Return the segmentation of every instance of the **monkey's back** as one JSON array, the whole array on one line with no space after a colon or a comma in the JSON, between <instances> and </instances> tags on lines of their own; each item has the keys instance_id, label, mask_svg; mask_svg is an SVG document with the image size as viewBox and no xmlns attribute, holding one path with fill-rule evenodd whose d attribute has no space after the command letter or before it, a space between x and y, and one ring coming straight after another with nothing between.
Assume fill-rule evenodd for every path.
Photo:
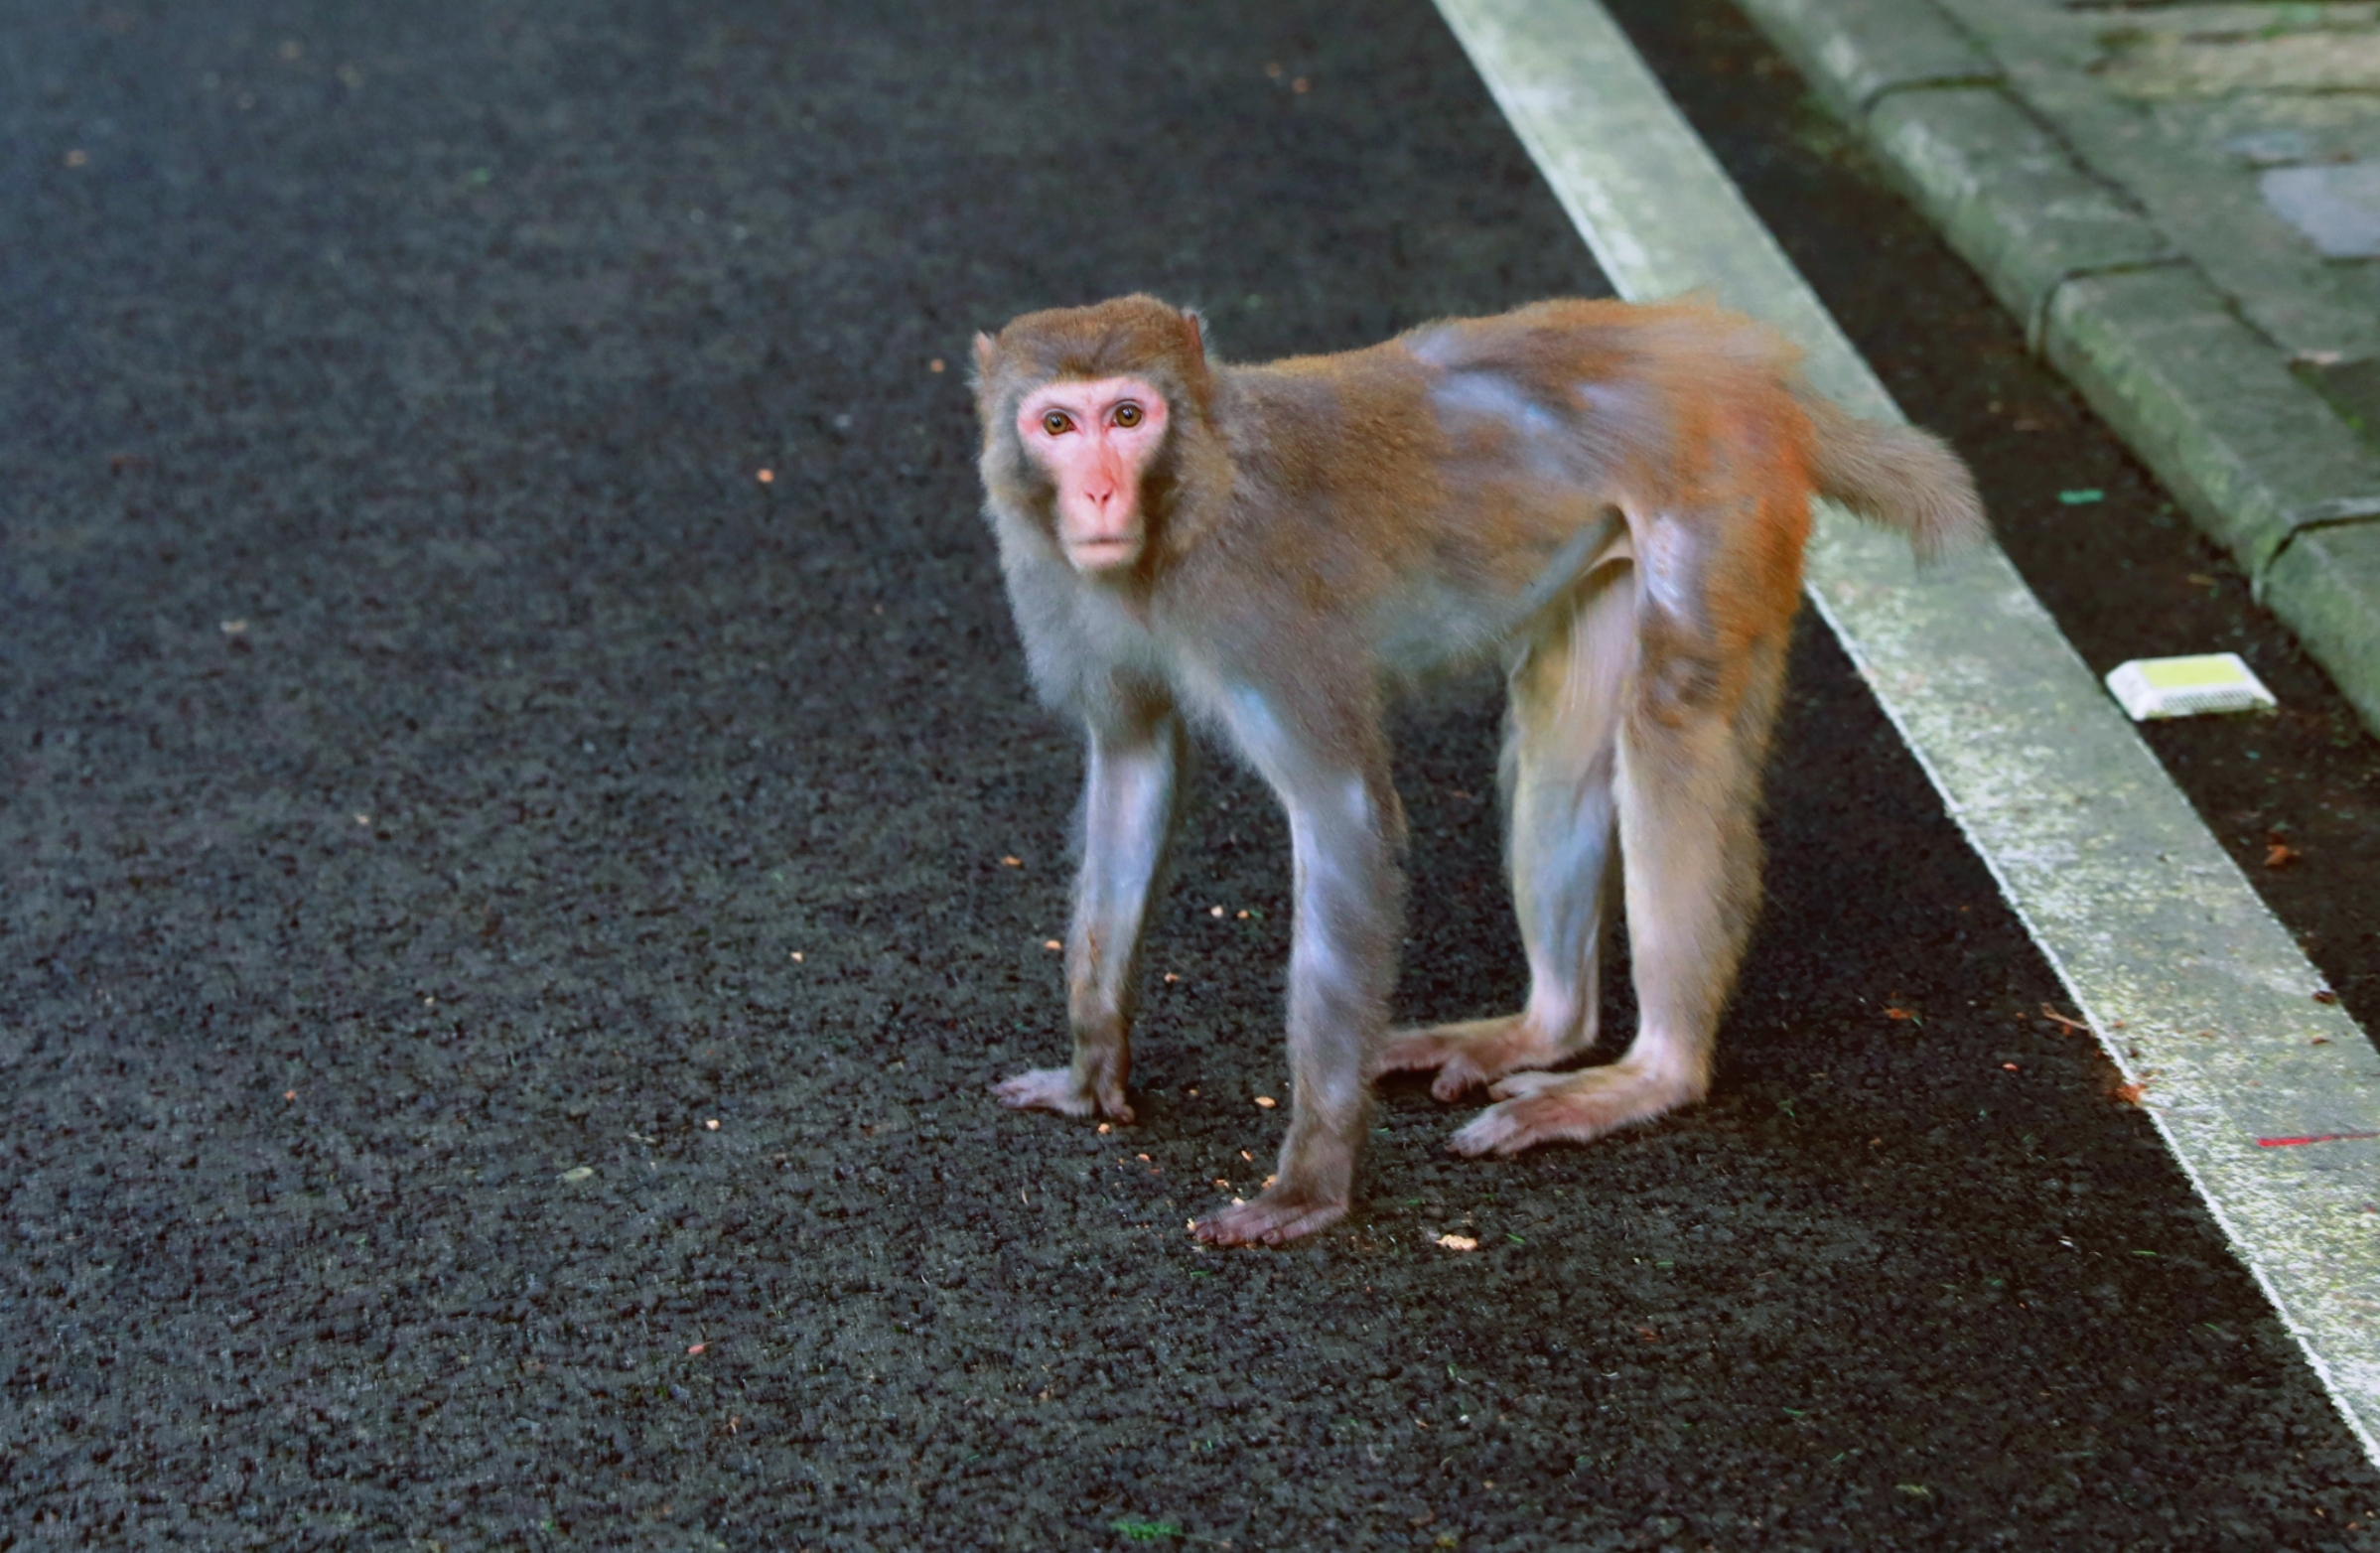
<instances>
[{"instance_id":1,"label":"monkey's back","mask_svg":"<svg viewBox=\"0 0 2380 1553\"><path fill-rule=\"evenodd\" d=\"M1727 555L1725 567L1694 566L1697 581L1721 587L1698 614L1772 616L1777 595L1793 596L1808 519L1811 423L1794 390L1793 353L1782 338L1749 320L1694 303L1649 307L1603 301L1550 301L1491 318L1431 323L1366 350L1218 369L1215 414L1236 468L1233 517L1221 534L1263 535L1269 557L1309 611L1365 623L1369 644L1389 668L1418 675L1496 649L1588 573L1615 559L1639 557L1663 524L1665 555L1688 560Z\"/></svg>"}]
</instances>

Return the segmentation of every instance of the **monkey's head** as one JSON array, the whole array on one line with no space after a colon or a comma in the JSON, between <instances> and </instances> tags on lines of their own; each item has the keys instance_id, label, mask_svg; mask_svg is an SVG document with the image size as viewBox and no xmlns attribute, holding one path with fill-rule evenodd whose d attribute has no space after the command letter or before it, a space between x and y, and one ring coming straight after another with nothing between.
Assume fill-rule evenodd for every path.
<instances>
[{"instance_id":1,"label":"monkey's head","mask_svg":"<svg viewBox=\"0 0 2380 1553\"><path fill-rule=\"evenodd\" d=\"M1150 550L1153 532L1168 516L1185 470L1184 446L1203 432L1210 381L1197 315L1137 294L1093 306L1024 314L994 336L976 337L976 389L984 436L983 476L994 503L1035 516L1047 526L1075 570L1084 575L1117 575L1133 570Z\"/></svg>"}]
</instances>

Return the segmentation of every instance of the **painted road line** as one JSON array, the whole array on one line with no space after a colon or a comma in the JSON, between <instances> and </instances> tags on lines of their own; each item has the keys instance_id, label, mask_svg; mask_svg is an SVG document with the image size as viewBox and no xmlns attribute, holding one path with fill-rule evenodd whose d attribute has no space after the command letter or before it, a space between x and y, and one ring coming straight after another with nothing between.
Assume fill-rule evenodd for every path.
<instances>
[{"instance_id":1,"label":"painted road line","mask_svg":"<svg viewBox=\"0 0 2380 1553\"><path fill-rule=\"evenodd\" d=\"M1920 580L1901 542L1823 507L1809 559L1809 594L2227 1234L2374 1461L2380 1465L2380 1055L2344 1011L2315 998L2322 980L2208 831L2003 553L1995 547ZM1643 300L1698 290L1779 327L1803 348L1812 383L1863 417L1901 420L1896 407L1609 16L1594 0L1436 0L1521 139L1622 297Z\"/></svg>"}]
</instances>

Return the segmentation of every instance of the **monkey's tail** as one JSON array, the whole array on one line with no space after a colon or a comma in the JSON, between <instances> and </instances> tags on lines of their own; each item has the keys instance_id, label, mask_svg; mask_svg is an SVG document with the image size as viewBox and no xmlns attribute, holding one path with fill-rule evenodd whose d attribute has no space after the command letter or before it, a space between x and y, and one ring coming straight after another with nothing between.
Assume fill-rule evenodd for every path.
<instances>
[{"instance_id":1,"label":"monkey's tail","mask_svg":"<svg viewBox=\"0 0 2380 1553\"><path fill-rule=\"evenodd\" d=\"M1813 476L1818 492L1868 520L1904 534L1921 562L1979 543L1989 534L1988 520L1969 469L1944 441L1915 427L1857 419L1814 395L1802 400L1813 428Z\"/></svg>"}]
</instances>

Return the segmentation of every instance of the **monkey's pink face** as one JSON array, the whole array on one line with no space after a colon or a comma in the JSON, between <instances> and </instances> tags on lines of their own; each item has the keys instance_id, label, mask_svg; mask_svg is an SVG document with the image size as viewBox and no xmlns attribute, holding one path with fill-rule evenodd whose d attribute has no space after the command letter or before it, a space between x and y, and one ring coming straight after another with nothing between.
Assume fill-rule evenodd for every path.
<instances>
[{"instance_id":1,"label":"monkey's pink face","mask_svg":"<svg viewBox=\"0 0 2380 1553\"><path fill-rule=\"evenodd\" d=\"M1150 383L1130 376L1087 381L1061 380L1047 384L1023 399L1016 426L1027 454L1047 473L1056 488L1057 536L1071 564L1081 573L1097 573L1132 566L1139 558L1146 540L1141 482L1164 440L1169 412L1164 396Z\"/></svg>"}]
</instances>

